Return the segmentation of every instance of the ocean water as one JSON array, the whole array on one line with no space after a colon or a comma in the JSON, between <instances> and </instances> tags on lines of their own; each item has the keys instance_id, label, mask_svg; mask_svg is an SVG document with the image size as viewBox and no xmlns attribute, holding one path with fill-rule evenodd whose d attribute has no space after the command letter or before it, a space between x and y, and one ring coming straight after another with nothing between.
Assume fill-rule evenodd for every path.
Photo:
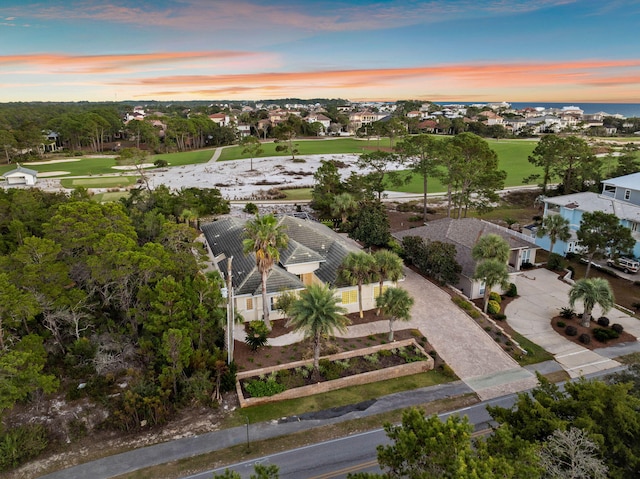
<instances>
[{"instance_id":1,"label":"ocean water","mask_svg":"<svg viewBox=\"0 0 640 479\"><path fill-rule=\"evenodd\" d=\"M527 107L561 108L565 106L575 106L580 108L587 114L605 112L612 115L619 114L627 118L634 117L640 117L640 103L578 103L568 102L564 103L542 102L510 102L513 109L521 109ZM461 102L451 101L449 102L438 102L442 104L452 103L450 104L463 104L488 103L490 102Z\"/></svg>"},{"instance_id":2,"label":"ocean water","mask_svg":"<svg viewBox=\"0 0 640 479\"><path fill-rule=\"evenodd\" d=\"M529 106L529 107L561 108L565 106L576 106L583 110L587 114L605 112L612 115L615 114L619 114L628 118L631 117L640 117L640 104L628 103L543 103L511 102L512 108L519 109Z\"/></svg>"}]
</instances>

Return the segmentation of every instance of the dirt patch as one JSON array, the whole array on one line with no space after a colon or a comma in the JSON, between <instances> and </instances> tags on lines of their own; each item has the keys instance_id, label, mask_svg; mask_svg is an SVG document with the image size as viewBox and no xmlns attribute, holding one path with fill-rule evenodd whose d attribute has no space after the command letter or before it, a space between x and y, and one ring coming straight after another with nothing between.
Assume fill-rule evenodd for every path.
<instances>
[{"instance_id":1,"label":"dirt patch","mask_svg":"<svg viewBox=\"0 0 640 479\"><path fill-rule=\"evenodd\" d=\"M614 346L623 343L632 343L637 341L636 337L625 331L622 332L618 338L610 339L605 342L598 341L593 335L593 328L601 327L594 321L591 322L591 327L587 328L580 325L580 318L568 319L558 316L557 316L551 319L551 327L559 334L568 340L583 347L591 350L606 347ZM571 336L567 335L565 330L568 325L576 327L577 333L575 336ZM587 344L582 343L578 338L583 334L588 334L591 338L591 342ZM564 322L566 326L558 326L558 322Z\"/></svg>"}]
</instances>

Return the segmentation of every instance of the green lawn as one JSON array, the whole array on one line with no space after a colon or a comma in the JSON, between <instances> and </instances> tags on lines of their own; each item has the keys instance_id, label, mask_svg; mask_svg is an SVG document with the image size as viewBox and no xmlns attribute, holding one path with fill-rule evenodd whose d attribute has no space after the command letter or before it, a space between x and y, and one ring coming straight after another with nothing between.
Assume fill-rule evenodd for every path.
<instances>
[{"instance_id":1,"label":"green lawn","mask_svg":"<svg viewBox=\"0 0 640 479\"><path fill-rule=\"evenodd\" d=\"M290 201L299 200L311 200L311 194L312 188L299 188L295 189L281 190L286 196L286 200L292 200Z\"/></svg>"},{"instance_id":2,"label":"green lawn","mask_svg":"<svg viewBox=\"0 0 640 479\"><path fill-rule=\"evenodd\" d=\"M214 154L215 150L213 149L201 150L184 152L161 154L151 156L149 162L152 163L159 159L166 160L169 164L169 166L180 166L192 164L199 164L208 162Z\"/></svg>"},{"instance_id":3,"label":"green lawn","mask_svg":"<svg viewBox=\"0 0 640 479\"><path fill-rule=\"evenodd\" d=\"M497 153L499 162L499 168L507 171L507 177L505 181L505 187L519 186L524 184L523 179L531 174L538 173L539 169L528 162L528 157L536 146L537 142L528 140L487 140L493 150ZM422 193L423 189L423 181L421 176L413 174L408 183L399 187L390 187L391 190L412 193ZM446 188L436 178L430 178L428 185L428 193L437 193L446 191ZM402 175L405 179L409 175L408 171Z\"/></svg>"},{"instance_id":4,"label":"green lawn","mask_svg":"<svg viewBox=\"0 0 640 479\"><path fill-rule=\"evenodd\" d=\"M358 403L365 400L376 398L401 391L421 388L449 382L457 379L443 374L439 371L433 370L428 372L362 385L349 387L316 395L311 396L244 408L241 411L241 415L247 416L251 423L261 422L311 411L320 411L329 408Z\"/></svg>"},{"instance_id":5,"label":"green lawn","mask_svg":"<svg viewBox=\"0 0 640 479\"><path fill-rule=\"evenodd\" d=\"M376 147L377 142L350 138L333 139L301 140L293 142L298 145L299 155L331 154L350 153L362 153L363 149ZM238 159L249 158L248 154L243 154L241 145L223 148L219 161L225 161ZM280 152L275 151L277 144L272 142L261 145L264 151L259 157L283 156L290 156L290 153ZM385 146L389 143L388 142L381 142L381 146Z\"/></svg>"},{"instance_id":6,"label":"green lawn","mask_svg":"<svg viewBox=\"0 0 640 479\"><path fill-rule=\"evenodd\" d=\"M113 176L89 178L66 178L61 180L62 186L66 188L74 188L78 187L93 188L119 188L126 187L135 183L137 179L137 175L130 175L128 176Z\"/></svg>"}]
</instances>

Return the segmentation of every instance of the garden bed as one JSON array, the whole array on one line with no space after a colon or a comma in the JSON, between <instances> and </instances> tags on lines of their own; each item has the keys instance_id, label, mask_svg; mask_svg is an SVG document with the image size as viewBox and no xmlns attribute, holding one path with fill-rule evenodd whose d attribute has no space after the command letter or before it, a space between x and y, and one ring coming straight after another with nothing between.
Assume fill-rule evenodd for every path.
<instances>
[{"instance_id":1,"label":"garden bed","mask_svg":"<svg viewBox=\"0 0 640 479\"><path fill-rule=\"evenodd\" d=\"M622 331L617 338L612 338L605 341L599 341L594 335L594 329L603 327L594 320L591 321L591 327L587 328L580 325L581 320L578 316L570 319L560 316L555 316L551 321L552 328L559 334L565 338L585 348L592 350L604 347L608 347L623 343L631 343L637 341L636 337L626 331ZM580 339L583 334L589 335L590 339L589 343L582 342ZM575 330L575 334L571 335L567 334L567 326L572 326ZM603 328L610 331L610 326Z\"/></svg>"},{"instance_id":2,"label":"garden bed","mask_svg":"<svg viewBox=\"0 0 640 479\"><path fill-rule=\"evenodd\" d=\"M237 373L236 389L241 407L244 407L317 394L349 386L369 383L428 371L434 368L433 358L412 338L405 340L349 351L322 357L321 362L323 376L311 378L313 360L306 360ZM270 396L251 397L250 389ZM263 383L256 386L255 382Z\"/></svg>"}]
</instances>

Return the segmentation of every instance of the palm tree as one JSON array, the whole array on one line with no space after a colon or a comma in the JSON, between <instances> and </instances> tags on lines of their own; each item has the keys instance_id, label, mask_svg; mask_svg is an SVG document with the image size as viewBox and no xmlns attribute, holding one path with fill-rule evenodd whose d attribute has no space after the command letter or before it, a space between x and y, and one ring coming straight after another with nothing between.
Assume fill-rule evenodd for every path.
<instances>
[{"instance_id":1,"label":"palm tree","mask_svg":"<svg viewBox=\"0 0 640 479\"><path fill-rule=\"evenodd\" d=\"M506 263L495 259L489 259L479 263L476 267L473 278L484 282L485 286L483 305L483 312L487 314L490 293L492 287L499 284L504 288L506 288L508 284L508 273Z\"/></svg>"},{"instance_id":2,"label":"palm tree","mask_svg":"<svg viewBox=\"0 0 640 479\"><path fill-rule=\"evenodd\" d=\"M375 261L372 255L365 252L350 252L344 259L340 269L339 275L340 279L351 285L358 285L358 290L359 310L360 318L364 317L362 302L362 287L365 282L369 282L373 277L375 269Z\"/></svg>"},{"instance_id":3,"label":"palm tree","mask_svg":"<svg viewBox=\"0 0 640 479\"><path fill-rule=\"evenodd\" d=\"M542 223L538 229L536 235L539 239L545 236L549 236L550 242L550 247L549 252L552 253L556 242L559 240L565 242L569 240L570 236L569 221L558 214L554 214L548 216L543 219Z\"/></svg>"},{"instance_id":4,"label":"palm tree","mask_svg":"<svg viewBox=\"0 0 640 479\"><path fill-rule=\"evenodd\" d=\"M472 256L474 260L479 261L494 259L505 263L508 261L510 253L510 247L506 240L497 234L488 234L479 238L478 240L472 249Z\"/></svg>"},{"instance_id":5,"label":"palm tree","mask_svg":"<svg viewBox=\"0 0 640 479\"><path fill-rule=\"evenodd\" d=\"M394 341L394 333L393 324L395 320L409 321L411 317L410 311L414 301L407 291L401 288L391 287L378 297L376 301L378 308L382 310L384 315L389 317L389 341Z\"/></svg>"},{"instance_id":6,"label":"palm tree","mask_svg":"<svg viewBox=\"0 0 640 479\"><path fill-rule=\"evenodd\" d=\"M296 331L302 331L305 336L313 339L314 356L313 361L314 373L318 374L319 369L320 348L322 335L332 335L335 330L345 332L349 323L348 317L344 316L346 309L338 305L339 300L332 289L325 285L317 284L312 284L305 290L301 292L299 298L294 301L289 309L290 319L288 323Z\"/></svg>"},{"instance_id":7,"label":"palm tree","mask_svg":"<svg viewBox=\"0 0 640 479\"><path fill-rule=\"evenodd\" d=\"M268 328L271 329L271 324L269 320L269 305L267 301L267 278L274 264L279 260L280 254L280 250L286 247L288 243L288 237L284 231L283 226L279 225L276 217L272 214L262 215L256 215L256 219L246 222L244 234L246 238L243 241L243 250L245 254L254 253L256 258L256 266L261 276L263 312L263 320Z\"/></svg>"},{"instance_id":8,"label":"palm tree","mask_svg":"<svg viewBox=\"0 0 640 479\"><path fill-rule=\"evenodd\" d=\"M590 278L577 280L569 292L569 298L570 306L573 307L576 301L581 299L584 306L584 311L582 315L581 326L586 327L590 327L590 321L593 308L598 303L603 311L604 314L614 306L614 296L609 282L603 278Z\"/></svg>"},{"instance_id":9,"label":"palm tree","mask_svg":"<svg viewBox=\"0 0 640 479\"><path fill-rule=\"evenodd\" d=\"M342 225L344 225L347 221L348 216L356 210L358 203L350 193L345 192L335 196L331 205L331 210L333 215L340 216Z\"/></svg>"},{"instance_id":10,"label":"palm tree","mask_svg":"<svg viewBox=\"0 0 640 479\"><path fill-rule=\"evenodd\" d=\"M403 271L403 261L397 254L389 250L382 249L377 251L373 255L375 266L375 273L379 281L379 287L378 296L381 296L383 292L383 285L385 280L396 282L402 277ZM378 308L377 314L380 315L380 308Z\"/></svg>"}]
</instances>

